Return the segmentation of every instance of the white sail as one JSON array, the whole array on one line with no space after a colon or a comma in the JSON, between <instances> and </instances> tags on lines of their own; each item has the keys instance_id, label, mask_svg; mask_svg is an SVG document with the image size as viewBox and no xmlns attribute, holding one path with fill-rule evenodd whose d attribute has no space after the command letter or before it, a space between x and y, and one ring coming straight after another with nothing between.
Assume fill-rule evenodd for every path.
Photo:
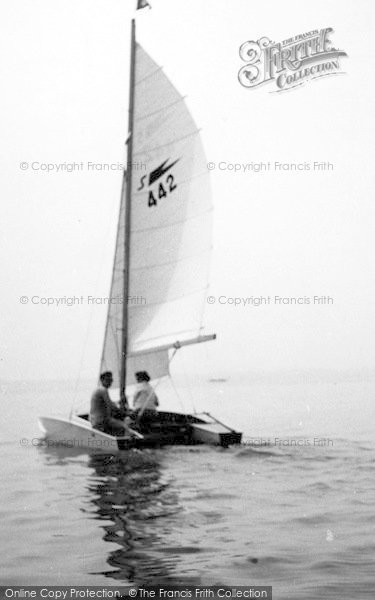
<instances>
[{"instance_id":1,"label":"white sail","mask_svg":"<svg viewBox=\"0 0 375 600\"><path fill-rule=\"evenodd\" d=\"M131 200L128 315L128 347L127 382L131 383L134 370L148 370L153 378L168 374L168 347L200 338L203 328L202 320L207 286L211 244L211 198L206 161L198 130L183 99L160 68L148 55L140 45L136 43L135 60L134 116L133 130L132 181ZM109 308L101 370L113 370L116 386L121 362L122 304L112 303ZM124 270L124 200L122 200L111 291L111 298L122 297Z\"/></svg>"}]
</instances>

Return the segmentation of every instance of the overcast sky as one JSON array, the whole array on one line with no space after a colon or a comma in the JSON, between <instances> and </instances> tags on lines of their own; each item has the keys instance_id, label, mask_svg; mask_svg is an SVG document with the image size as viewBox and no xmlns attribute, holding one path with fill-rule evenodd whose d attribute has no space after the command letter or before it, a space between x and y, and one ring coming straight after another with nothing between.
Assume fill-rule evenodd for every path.
<instances>
[{"instance_id":1,"label":"overcast sky","mask_svg":"<svg viewBox=\"0 0 375 600\"><path fill-rule=\"evenodd\" d=\"M187 367L217 374L255 369L340 368L373 367L375 353L374 262L374 81L371 66L374 61L374 4L368 0L266 3L243 0L152 0L153 8L137 12L138 40L161 66L186 99L201 132L208 161L235 163L266 162L297 163L327 161L334 165L331 171L274 171L254 173L212 169L212 184L215 209L211 291L217 302L206 307L207 330L218 333L218 341L186 352ZM62 378L97 375L107 307L83 305L56 307L20 303L20 296L108 296L122 172L77 171L73 173L20 169L20 163L123 162L127 120L130 19L136 2L115 0L13 1L2 2L1 36L1 203L1 379ZM269 93L273 84L252 90L241 86L236 75L242 65L237 49L243 42L267 36L276 42L322 27L333 27L332 42L349 55L340 62L345 75L326 77L282 94ZM334 298L331 305L275 305L274 296L311 298L316 295ZM272 304L258 307L220 304L218 297L245 297L270 295Z\"/></svg>"}]
</instances>

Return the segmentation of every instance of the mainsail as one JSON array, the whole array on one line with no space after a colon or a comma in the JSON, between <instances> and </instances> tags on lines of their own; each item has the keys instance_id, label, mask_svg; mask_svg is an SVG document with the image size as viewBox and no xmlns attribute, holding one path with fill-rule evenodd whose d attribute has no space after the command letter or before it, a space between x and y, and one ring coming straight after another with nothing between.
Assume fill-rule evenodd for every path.
<instances>
[{"instance_id":1,"label":"mainsail","mask_svg":"<svg viewBox=\"0 0 375 600\"><path fill-rule=\"evenodd\" d=\"M114 387L119 387L122 354L123 316L123 301L127 302L127 351L126 380L128 384L134 382L133 375L136 370L148 370L153 379L168 374L169 360L169 349L175 345L204 341L202 320L207 287L211 244L211 228L212 210L207 165L198 129L182 97L164 73L138 43L134 46L134 70L132 150L131 163L127 167L132 170L130 197L129 250L128 260L124 259L125 237L125 213L126 184L125 177L122 193L109 307L101 366L101 370L112 370L114 375ZM129 269L128 280L128 298L123 298L125 273L127 265Z\"/></svg>"}]
</instances>

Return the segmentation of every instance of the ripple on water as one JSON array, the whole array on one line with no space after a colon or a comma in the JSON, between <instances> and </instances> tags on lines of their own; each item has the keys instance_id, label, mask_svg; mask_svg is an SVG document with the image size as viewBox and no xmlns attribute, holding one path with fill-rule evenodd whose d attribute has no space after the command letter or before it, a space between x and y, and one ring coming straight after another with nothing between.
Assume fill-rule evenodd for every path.
<instances>
[{"instance_id":1,"label":"ripple on water","mask_svg":"<svg viewBox=\"0 0 375 600\"><path fill-rule=\"evenodd\" d=\"M35 449L37 470L29 473L30 460L25 465L9 457L17 475L14 479L17 483L4 492L2 531L5 572L16 581L22 571L22 581L60 583L67 572L74 580L92 584L108 582L155 584L159 583L205 585L216 582L228 584L256 581L273 583L275 596L280 600L330 598L342 598L350 579L360 588L362 580L364 592L360 597L364 599L374 578L371 562L375 547L369 531L375 520L372 509L375 503L371 456L366 444L350 444L345 441L326 449L310 448L240 447L224 451L208 447L174 448L146 451L128 451L117 457L77 455L64 449L55 452L42 447ZM22 543L13 531L22 532ZM331 587L324 584L328 579L333 582Z\"/></svg>"},{"instance_id":2,"label":"ripple on water","mask_svg":"<svg viewBox=\"0 0 375 600\"><path fill-rule=\"evenodd\" d=\"M281 452L282 451L260 450L255 447L247 446L239 450L235 453L236 458L266 458L271 457L282 458L286 455Z\"/></svg>"}]
</instances>

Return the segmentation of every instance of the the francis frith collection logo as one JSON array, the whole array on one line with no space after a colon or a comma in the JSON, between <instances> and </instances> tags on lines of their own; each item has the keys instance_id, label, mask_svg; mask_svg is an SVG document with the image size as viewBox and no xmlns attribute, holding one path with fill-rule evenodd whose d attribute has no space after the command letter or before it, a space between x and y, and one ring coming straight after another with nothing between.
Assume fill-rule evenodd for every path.
<instances>
[{"instance_id":1,"label":"the francis frith collection logo","mask_svg":"<svg viewBox=\"0 0 375 600\"><path fill-rule=\"evenodd\" d=\"M254 88L274 82L276 86L275 92L281 92L295 88L313 79L341 73L339 61L340 57L348 56L345 52L333 47L330 36L333 32L333 28L324 28L295 36L278 43L272 42L268 37L263 37L256 41L247 41L242 44L239 51L240 57L246 64L239 70L238 77L242 86L249 88Z\"/></svg>"}]
</instances>

